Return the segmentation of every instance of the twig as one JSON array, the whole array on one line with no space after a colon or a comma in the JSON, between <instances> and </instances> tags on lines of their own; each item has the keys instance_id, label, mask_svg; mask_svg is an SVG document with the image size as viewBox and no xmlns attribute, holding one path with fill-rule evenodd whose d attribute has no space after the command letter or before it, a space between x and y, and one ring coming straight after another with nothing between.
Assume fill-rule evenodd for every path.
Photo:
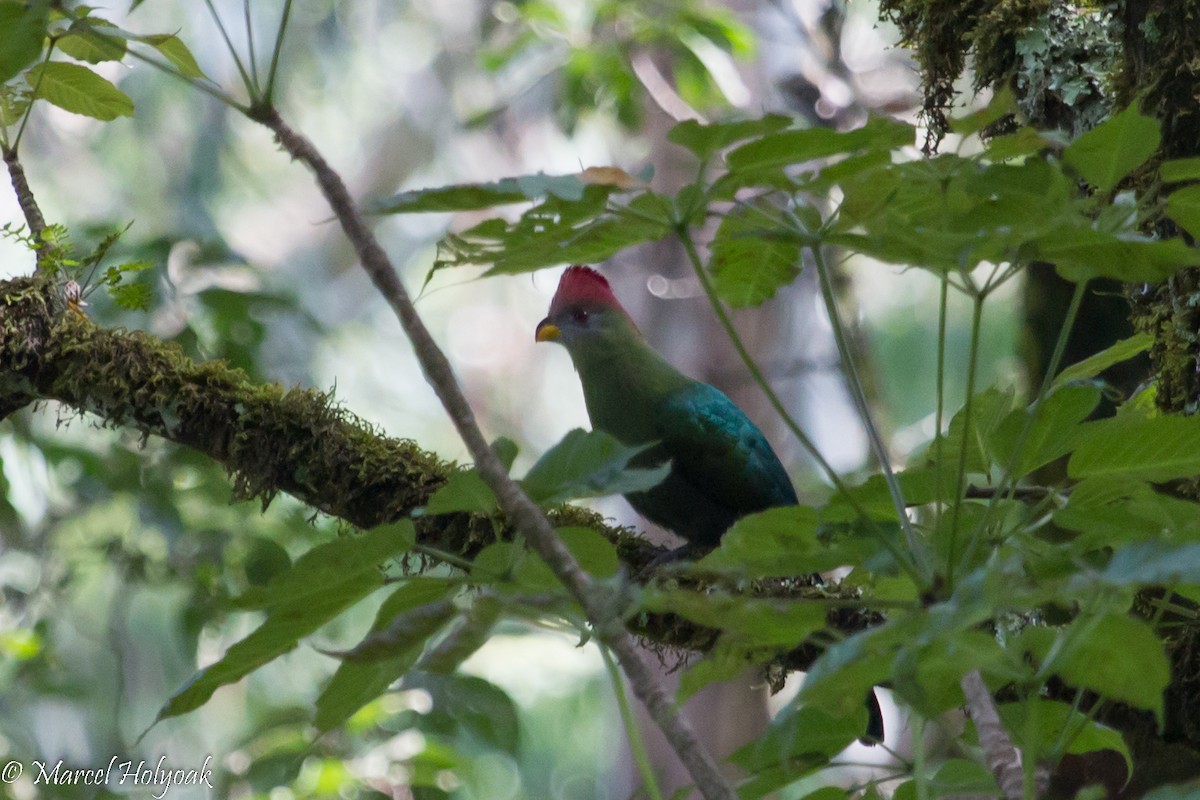
<instances>
[{"instance_id":1,"label":"twig","mask_svg":"<svg viewBox=\"0 0 1200 800\"><path fill-rule=\"evenodd\" d=\"M15 149L4 147L3 156L18 203L23 213L31 235L36 241L42 241L42 237L47 225L30 187L26 176Z\"/></svg>"},{"instance_id":2,"label":"twig","mask_svg":"<svg viewBox=\"0 0 1200 800\"><path fill-rule=\"evenodd\" d=\"M342 180L307 139L290 128L273 108L256 109L252 117L272 130L287 153L313 170L318 183L370 278L395 312L412 345L425 374L471 454L481 477L496 496L501 509L582 607L600 639L615 653L635 692L671 744L703 796L709 800L735 800L737 796L691 728L674 707L671 698L623 626L619 614L621 600L605 587L598 586L581 568L557 536L542 510L508 477L507 471L484 437L445 356L419 316L388 257L359 212Z\"/></svg>"},{"instance_id":3,"label":"twig","mask_svg":"<svg viewBox=\"0 0 1200 800\"><path fill-rule=\"evenodd\" d=\"M1021 800L1024 796L1024 769L1020 752L1013 744L1004 728L991 695L978 670L973 670L962 678L961 685L967 700L967 707L974 722L985 758L1006 800ZM1034 797L1041 796L1047 788L1048 778L1046 771L1035 767L1034 776Z\"/></svg>"}]
</instances>

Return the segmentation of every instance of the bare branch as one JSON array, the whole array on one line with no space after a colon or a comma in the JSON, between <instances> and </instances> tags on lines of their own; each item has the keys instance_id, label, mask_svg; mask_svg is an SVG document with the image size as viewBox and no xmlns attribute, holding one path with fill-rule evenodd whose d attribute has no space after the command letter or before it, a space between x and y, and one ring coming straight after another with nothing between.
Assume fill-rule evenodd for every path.
<instances>
[{"instance_id":1,"label":"bare branch","mask_svg":"<svg viewBox=\"0 0 1200 800\"><path fill-rule=\"evenodd\" d=\"M273 109L258 109L253 116L272 130L289 155L311 168L323 192L373 282L392 307L413 346L426 375L471 454L481 477L495 494L504 513L583 608L599 637L617 656L636 693L689 772L698 789L709 800L736 800L736 793L697 738L689 723L680 715L658 677L621 623L620 612L624 601L607 587L598 585L581 568L557 536L545 515L508 476L506 469L488 445L445 356L418 315L392 264L359 212L340 177L307 139L291 129Z\"/></svg>"}]
</instances>

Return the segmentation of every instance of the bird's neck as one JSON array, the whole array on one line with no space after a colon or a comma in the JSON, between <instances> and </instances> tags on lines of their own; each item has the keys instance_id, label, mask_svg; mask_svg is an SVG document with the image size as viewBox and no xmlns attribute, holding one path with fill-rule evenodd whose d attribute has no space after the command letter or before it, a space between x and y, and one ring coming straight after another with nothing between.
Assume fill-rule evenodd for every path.
<instances>
[{"instance_id":1,"label":"bird's neck","mask_svg":"<svg viewBox=\"0 0 1200 800\"><path fill-rule=\"evenodd\" d=\"M627 444L638 444L657 440L661 436L658 432L658 417L665 402L677 392L695 383L672 366L638 336L625 339L616 345L576 348L571 355L582 385L588 411L593 427L609 433Z\"/></svg>"}]
</instances>

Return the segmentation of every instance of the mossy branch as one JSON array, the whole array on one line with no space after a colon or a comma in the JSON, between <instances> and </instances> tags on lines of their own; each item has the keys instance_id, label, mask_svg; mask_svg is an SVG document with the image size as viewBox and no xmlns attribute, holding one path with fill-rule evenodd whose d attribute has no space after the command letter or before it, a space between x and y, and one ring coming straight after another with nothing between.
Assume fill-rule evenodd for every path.
<instances>
[{"instance_id":1,"label":"mossy branch","mask_svg":"<svg viewBox=\"0 0 1200 800\"><path fill-rule=\"evenodd\" d=\"M34 402L52 400L97 417L107 426L130 428L195 449L222 465L231 477L234 500L268 502L284 491L313 508L363 529L407 517L443 485L457 467L411 442L387 437L321 391L259 384L221 361L194 362L176 346L142 332L102 329L78 314L56 310L39 278L20 278L0 283L0 418ZM482 515L452 514L415 519L420 543L468 559L496 538L497 520ZM628 528L610 525L592 511L569 505L551 511L553 524L591 527L613 542L631 574L637 574L662 550ZM661 648L702 651L713 645L717 632L669 615L655 615L634 620L630 630ZM830 617L846 633L878 622L876 614L836 607ZM805 669L818 653L811 647L779 656L778 664L788 669ZM800 586L763 588L772 596L808 597L829 591ZM500 536L511 537L512 527L500 519Z\"/></svg>"}]
</instances>

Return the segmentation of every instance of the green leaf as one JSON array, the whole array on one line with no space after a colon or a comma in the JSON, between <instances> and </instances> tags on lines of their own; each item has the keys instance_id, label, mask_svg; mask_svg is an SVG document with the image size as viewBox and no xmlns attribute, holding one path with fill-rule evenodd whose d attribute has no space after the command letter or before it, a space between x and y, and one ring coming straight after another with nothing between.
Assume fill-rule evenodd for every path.
<instances>
[{"instance_id":1,"label":"green leaf","mask_svg":"<svg viewBox=\"0 0 1200 800\"><path fill-rule=\"evenodd\" d=\"M678 690L676 694L676 704L681 705L705 687L713 683L731 680L743 673L752 662L746 652L742 649L720 641L716 646L702 658L689 664L680 677Z\"/></svg>"},{"instance_id":2,"label":"green leaf","mask_svg":"<svg viewBox=\"0 0 1200 800\"><path fill-rule=\"evenodd\" d=\"M1075 479L1110 476L1158 482L1200 474L1200 417L1166 416L1146 419L1120 418L1084 424L1080 440L1068 466L1068 474Z\"/></svg>"},{"instance_id":3,"label":"green leaf","mask_svg":"<svg viewBox=\"0 0 1200 800\"><path fill-rule=\"evenodd\" d=\"M1051 146L1052 141L1050 137L1034 128L1025 126L1012 133L993 138L988 142L984 155L990 162L999 163L1018 158L1024 158L1040 152Z\"/></svg>"},{"instance_id":4,"label":"green leaf","mask_svg":"<svg viewBox=\"0 0 1200 800\"><path fill-rule=\"evenodd\" d=\"M461 730L472 735L491 748L513 755L519 754L521 742L520 716L516 705L510 696L497 686L479 677L456 674L440 676L422 674L406 680L405 685L427 690L433 696L434 714L445 714Z\"/></svg>"},{"instance_id":5,"label":"green leaf","mask_svg":"<svg viewBox=\"0 0 1200 800\"><path fill-rule=\"evenodd\" d=\"M1081 532L1071 543L1071 550L1082 555L1100 549L1111 549L1136 542L1154 541L1173 546L1200 539L1200 505L1156 492L1148 484L1119 476L1088 478L1073 487L1067 505L1055 513L1053 522L1061 528Z\"/></svg>"},{"instance_id":6,"label":"green leaf","mask_svg":"<svg viewBox=\"0 0 1200 800\"><path fill-rule=\"evenodd\" d=\"M986 106L961 117L950 120L950 130L954 133L964 137L977 133L1017 110L1015 97L1012 91L1008 86L1004 85L996 91Z\"/></svg>"},{"instance_id":7,"label":"green leaf","mask_svg":"<svg viewBox=\"0 0 1200 800\"><path fill-rule=\"evenodd\" d=\"M376 213L393 214L397 213L458 211L479 210L513 203L528 202L531 198L526 195L515 178L508 178L496 182L458 185L425 189L403 191L372 205L371 210Z\"/></svg>"},{"instance_id":8,"label":"green leaf","mask_svg":"<svg viewBox=\"0 0 1200 800\"><path fill-rule=\"evenodd\" d=\"M1080 617L1073 621L1061 635L1060 647L1050 650L1058 655L1049 667L1069 684L1095 691L1111 699L1127 703L1153 712L1161 725L1163 714L1163 693L1170 680L1170 666L1162 643L1146 622L1121 614L1113 614L1099 617Z\"/></svg>"},{"instance_id":9,"label":"green leaf","mask_svg":"<svg viewBox=\"0 0 1200 800\"><path fill-rule=\"evenodd\" d=\"M671 233L671 207L667 199L649 192L634 197L626 207L609 207L608 199L615 189L611 184L587 184L580 198L570 200L551 195L525 212L517 222L510 224L501 219L490 219L460 234L451 234L441 243L435 269L468 264L492 264L486 275L518 273L564 263L596 263L633 244L663 238Z\"/></svg>"},{"instance_id":10,"label":"green leaf","mask_svg":"<svg viewBox=\"0 0 1200 800\"><path fill-rule=\"evenodd\" d=\"M133 101L110 82L88 68L80 65L61 62L47 62L35 66L29 70L27 80L35 89L35 97L43 99L67 111L109 122L121 116L132 116L134 109Z\"/></svg>"},{"instance_id":11,"label":"green leaf","mask_svg":"<svg viewBox=\"0 0 1200 800\"><path fill-rule=\"evenodd\" d=\"M849 715L862 708L863 699L874 686L889 679L896 653L913 635L912 624L890 621L877 627L862 631L829 646L811 666L798 696L798 702L823 709L836 716Z\"/></svg>"},{"instance_id":12,"label":"green leaf","mask_svg":"<svg viewBox=\"0 0 1200 800\"><path fill-rule=\"evenodd\" d=\"M27 4L16 0L4 0L0 5L0 83L6 82L38 58L42 51L48 18L49 3L44 1Z\"/></svg>"},{"instance_id":13,"label":"green leaf","mask_svg":"<svg viewBox=\"0 0 1200 800\"><path fill-rule=\"evenodd\" d=\"M734 752L728 759L750 774L751 778L739 786L738 796L744 800L763 797L792 783L827 763L829 758L845 749L862 735L867 726L867 715L861 701L855 709L837 716L821 708L790 706L774 720L765 735ZM829 793L827 798L845 800L846 790L836 790L836 794ZM816 800L826 800L826 795L820 792L805 796Z\"/></svg>"},{"instance_id":14,"label":"green leaf","mask_svg":"<svg viewBox=\"0 0 1200 800\"><path fill-rule=\"evenodd\" d=\"M1200 800L1200 780L1196 780L1185 783L1177 783L1156 788L1141 796L1141 800Z\"/></svg>"},{"instance_id":15,"label":"green leaf","mask_svg":"<svg viewBox=\"0 0 1200 800\"><path fill-rule=\"evenodd\" d=\"M434 674L448 674L456 670L461 663L486 643L503 610L503 602L493 594L484 592L476 596L467 612L451 631L431 650L423 656L418 666L420 670Z\"/></svg>"},{"instance_id":16,"label":"green leaf","mask_svg":"<svg viewBox=\"0 0 1200 800\"><path fill-rule=\"evenodd\" d=\"M748 209L743 208L730 213L722 221L712 242L710 267L713 273L714 287L718 296L734 307L756 306L773 297L778 289L794 280L800 274L800 244L792 239L782 237L777 227L773 229Z\"/></svg>"},{"instance_id":17,"label":"green leaf","mask_svg":"<svg viewBox=\"0 0 1200 800\"><path fill-rule=\"evenodd\" d=\"M433 493L421 512L425 515L435 515L460 512L465 512L490 515L496 512L497 502L494 494L474 468L452 472L445 483Z\"/></svg>"},{"instance_id":18,"label":"green leaf","mask_svg":"<svg viewBox=\"0 0 1200 800\"><path fill-rule=\"evenodd\" d=\"M1200 157L1187 158L1165 161L1160 166L1160 178L1165 183L1172 183L1196 180L1200 180Z\"/></svg>"},{"instance_id":19,"label":"green leaf","mask_svg":"<svg viewBox=\"0 0 1200 800\"><path fill-rule=\"evenodd\" d=\"M828 570L847 565L860 565L883 549L878 536L895 537L898 526L888 523L880 523L878 528L864 529L853 524L822 524L821 516L816 509L803 506L793 506L770 509L741 518L723 536L719 547L696 563L700 569L732 574L761 577L795 577Z\"/></svg>"},{"instance_id":20,"label":"green leaf","mask_svg":"<svg viewBox=\"0 0 1200 800\"><path fill-rule=\"evenodd\" d=\"M1167 198L1165 213L1185 230L1194 237L1200 237L1200 185L1192 185L1171 193Z\"/></svg>"},{"instance_id":21,"label":"green leaf","mask_svg":"<svg viewBox=\"0 0 1200 800\"><path fill-rule=\"evenodd\" d=\"M988 671L1003 660L1004 654L994 635L974 630L954 630L955 619L952 613L944 613L942 618L928 619L923 641L913 641L898 653L892 668L894 692L908 705L930 718L965 703L961 683L962 676L973 669Z\"/></svg>"},{"instance_id":22,"label":"green leaf","mask_svg":"<svg viewBox=\"0 0 1200 800\"><path fill-rule=\"evenodd\" d=\"M118 307L127 310L148 311L154 298L153 292L150 287L144 284L124 284L108 288L109 293Z\"/></svg>"},{"instance_id":23,"label":"green leaf","mask_svg":"<svg viewBox=\"0 0 1200 800\"><path fill-rule=\"evenodd\" d=\"M556 534L571 553L582 568L597 578L606 579L616 575L619 568L619 559L614 545L593 529L581 527L564 527L556 529ZM527 553L518 565L514 577L521 586L537 591L546 591L560 588L561 584L546 564L533 554Z\"/></svg>"},{"instance_id":24,"label":"green leaf","mask_svg":"<svg viewBox=\"0 0 1200 800\"><path fill-rule=\"evenodd\" d=\"M1142 586L1157 585L1172 586L1180 584L1200 585L1200 543L1173 545L1155 541L1149 541L1130 545L1122 548L1115 553L1102 574L1102 579L1109 584L1124 586ZM1195 509L1200 512L1200 505Z\"/></svg>"},{"instance_id":25,"label":"green leaf","mask_svg":"<svg viewBox=\"0 0 1200 800\"><path fill-rule=\"evenodd\" d=\"M173 34L159 34L141 37L141 41L153 47L173 65L184 77L192 79L207 79L188 47L179 37Z\"/></svg>"},{"instance_id":26,"label":"green leaf","mask_svg":"<svg viewBox=\"0 0 1200 800\"><path fill-rule=\"evenodd\" d=\"M1089 227L1067 227L1034 240L1027 252L1028 258L1035 258L1055 264L1057 272L1067 280L1075 282L1100 276L1128 282L1158 282L1170 277L1182 267L1200 264L1200 252L1178 239L1158 240L1133 232L1108 233Z\"/></svg>"},{"instance_id":27,"label":"green leaf","mask_svg":"<svg viewBox=\"0 0 1200 800\"><path fill-rule=\"evenodd\" d=\"M1117 751L1125 760L1128 774L1133 774L1134 767L1131 753L1121 734L1113 729L1091 720L1067 704L1052 700L1034 699L1024 702L1000 704L997 709L1008 730L1013 733L1018 746L1022 751L1039 760L1062 754L1054 749L1061 744L1066 744L1065 753L1080 754L1103 750Z\"/></svg>"},{"instance_id":28,"label":"green leaf","mask_svg":"<svg viewBox=\"0 0 1200 800\"><path fill-rule=\"evenodd\" d=\"M292 568L272 582L260 597L260 604L267 610L267 618L259 628L230 648L221 660L196 673L186 686L176 693L159 712L159 720L184 714L203 705L218 688L241 679L254 670L295 648L299 639L312 633L356 602L383 585L383 576L378 567L384 561L408 550L415 540L415 533L409 521L374 528L360 536L344 536L313 548L298 559Z\"/></svg>"},{"instance_id":29,"label":"green leaf","mask_svg":"<svg viewBox=\"0 0 1200 800\"><path fill-rule=\"evenodd\" d=\"M694 120L687 120L678 124L672 128L667 137L668 141L688 149L700 159L705 160L715 153L737 142L773 133L786 127L792 122L788 117L780 115L768 115L759 119L710 124L703 124Z\"/></svg>"},{"instance_id":30,"label":"green leaf","mask_svg":"<svg viewBox=\"0 0 1200 800\"><path fill-rule=\"evenodd\" d=\"M1012 412L992 431L990 444L998 462L1002 464L1010 463L1022 431L1028 426L1019 460L1013 466L1014 476L1022 477L1070 452L1081 435L1080 425L1098 406L1101 396L1099 388L1092 386L1065 386L1052 393L1039 404L1030 421L1030 410L1022 409Z\"/></svg>"},{"instance_id":31,"label":"green leaf","mask_svg":"<svg viewBox=\"0 0 1200 800\"><path fill-rule=\"evenodd\" d=\"M988 472L997 459L992 447L994 431L1011 414L1014 401L1014 394L1011 388L1005 391L992 387L973 396L971 404L971 421L966 449L966 461L965 468L967 472ZM957 470L964 432L967 428L966 405L952 418L942 442L941 453L945 466L953 465ZM923 455L931 465L937 452L936 442L931 442Z\"/></svg>"},{"instance_id":32,"label":"green leaf","mask_svg":"<svg viewBox=\"0 0 1200 800\"><path fill-rule=\"evenodd\" d=\"M797 646L813 633L825 627L825 609L818 604L775 600L762 600L716 592L707 594L684 590L647 589L641 601L642 609L653 612L671 613L700 624L724 630L722 641L740 647Z\"/></svg>"},{"instance_id":33,"label":"green leaf","mask_svg":"<svg viewBox=\"0 0 1200 800\"><path fill-rule=\"evenodd\" d=\"M570 499L605 496L646 490L660 483L669 471L669 464L646 469L629 467L635 457L649 449L653 445L626 446L607 433L574 429L537 461L523 480L522 485L531 498L542 505L555 505Z\"/></svg>"},{"instance_id":34,"label":"green leaf","mask_svg":"<svg viewBox=\"0 0 1200 800\"><path fill-rule=\"evenodd\" d=\"M73 23L67 34L57 40L57 45L62 51L73 58L94 64L109 61L120 61L125 57L127 50L126 40L118 36L108 35L98 29L113 27L112 23L96 18L89 19Z\"/></svg>"},{"instance_id":35,"label":"green leaf","mask_svg":"<svg viewBox=\"0 0 1200 800\"><path fill-rule=\"evenodd\" d=\"M890 151L914 143L915 131L911 125L883 117L876 117L859 129L842 132L823 127L774 133L743 145L729 153L726 159L731 172L780 168L834 155L870 149Z\"/></svg>"},{"instance_id":36,"label":"green leaf","mask_svg":"<svg viewBox=\"0 0 1200 800\"><path fill-rule=\"evenodd\" d=\"M28 90L19 89L11 84L0 84L0 126L8 127L17 123L25 113L30 103Z\"/></svg>"},{"instance_id":37,"label":"green leaf","mask_svg":"<svg viewBox=\"0 0 1200 800\"><path fill-rule=\"evenodd\" d=\"M1104 193L1111 191L1120 181L1145 162L1158 148L1161 138L1158 121L1142 114L1132 105L1105 122L1082 135L1066 148L1063 155L1065 161L1073 167L1090 183Z\"/></svg>"},{"instance_id":38,"label":"green leaf","mask_svg":"<svg viewBox=\"0 0 1200 800\"><path fill-rule=\"evenodd\" d=\"M326 732L340 725L365 704L381 694L415 664L422 651L423 641L389 659L361 662L343 661L317 699L314 723L319 731ZM397 616L428 605L444 601L457 587L453 584L439 580L419 577L410 579L392 593L381 605L371 629L372 633L385 630Z\"/></svg>"},{"instance_id":39,"label":"green leaf","mask_svg":"<svg viewBox=\"0 0 1200 800\"><path fill-rule=\"evenodd\" d=\"M964 759L950 759L939 766L928 781L934 797L963 797L978 796L999 797L1000 793L995 778L990 770L982 764Z\"/></svg>"},{"instance_id":40,"label":"green leaf","mask_svg":"<svg viewBox=\"0 0 1200 800\"><path fill-rule=\"evenodd\" d=\"M1153 336L1148 333L1140 333L1117 342L1104 350L1062 370L1054 380L1053 387L1057 388L1073 381L1092 378L1115 364L1120 363L1136 356L1147 350L1153 342Z\"/></svg>"}]
</instances>

